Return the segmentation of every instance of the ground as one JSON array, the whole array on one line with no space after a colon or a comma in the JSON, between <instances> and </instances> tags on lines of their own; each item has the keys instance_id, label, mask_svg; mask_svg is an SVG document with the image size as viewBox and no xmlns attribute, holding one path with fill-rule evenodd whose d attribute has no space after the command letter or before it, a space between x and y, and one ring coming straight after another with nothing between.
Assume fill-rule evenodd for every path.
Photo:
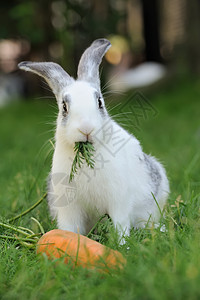
<instances>
[{"instance_id":1,"label":"ground","mask_svg":"<svg viewBox=\"0 0 200 300\"><path fill-rule=\"evenodd\" d=\"M165 165L170 181L171 193L165 211L165 217L160 221L165 225L167 230L163 232L158 229L151 229L133 230L125 245L119 247L111 224L108 220L98 228L96 235L91 235L92 238L99 238L101 242L122 252L127 259L127 265L123 271L104 275L78 268L73 269L69 266L41 259L36 256L35 251L19 246L16 242L0 239L1 254L0 259L0 299L141 299L200 299L199 285L200 279L200 179L199 175L200 153L200 125L199 121L200 101L200 95L199 80L195 79L182 78L166 83L162 87L146 91L134 91L126 95L118 96L117 101L112 97L108 106L118 122L139 138L145 151L159 158ZM2 218L9 218L21 212L39 199L46 190L46 178L50 168L53 149L53 131L55 127L56 104L53 100L33 99L15 103L0 110L0 135L1 139L0 152L1 161L0 168L0 209ZM37 225L29 219L32 216L36 217L47 231L57 226L51 221L45 201L33 211L16 222L17 225L25 226L37 231ZM130 94L137 105L133 110ZM0 227L0 234L5 234L4 229ZM131 114L122 114L132 110Z\"/></svg>"}]
</instances>

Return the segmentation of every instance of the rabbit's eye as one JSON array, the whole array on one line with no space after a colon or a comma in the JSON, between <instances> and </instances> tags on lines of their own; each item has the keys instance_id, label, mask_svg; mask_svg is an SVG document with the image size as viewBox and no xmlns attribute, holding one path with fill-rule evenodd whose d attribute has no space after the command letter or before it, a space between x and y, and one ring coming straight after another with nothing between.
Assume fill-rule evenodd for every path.
<instances>
[{"instance_id":1,"label":"rabbit's eye","mask_svg":"<svg viewBox=\"0 0 200 300\"><path fill-rule=\"evenodd\" d=\"M66 102L64 100L63 103L63 111L64 113L68 113L68 106Z\"/></svg>"},{"instance_id":2,"label":"rabbit's eye","mask_svg":"<svg viewBox=\"0 0 200 300\"><path fill-rule=\"evenodd\" d=\"M103 104L100 96L98 99L98 103L99 109L102 109L103 108Z\"/></svg>"}]
</instances>

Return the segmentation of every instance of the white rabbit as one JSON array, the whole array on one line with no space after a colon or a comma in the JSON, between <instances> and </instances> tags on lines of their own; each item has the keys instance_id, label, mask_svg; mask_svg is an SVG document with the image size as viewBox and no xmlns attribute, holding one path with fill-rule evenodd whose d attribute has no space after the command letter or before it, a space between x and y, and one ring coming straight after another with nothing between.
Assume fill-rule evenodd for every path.
<instances>
[{"instance_id":1,"label":"white rabbit","mask_svg":"<svg viewBox=\"0 0 200 300\"><path fill-rule=\"evenodd\" d=\"M160 215L160 209L162 210L169 193L169 185L164 168L154 157L144 154L138 140L113 121L106 110L100 87L99 68L102 58L111 45L107 39L98 39L93 42L90 47L86 49L80 60L78 68L78 79L76 80L69 76L58 64L49 62L21 62L18 68L41 75L48 83L56 97L59 109L55 139L55 147L51 172L49 177L48 194L48 201L51 215L57 219L58 227L62 229L85 234L89 231L100 216L108 213L121 236L129 235L131 227L139 228L150 222L158 222ZM69 184L69 176L74 156L74 144L80 141L90 141L95 147L95 168L91 169L85 163L75 176L73 181Z\"/></svg>"}]
</instances>

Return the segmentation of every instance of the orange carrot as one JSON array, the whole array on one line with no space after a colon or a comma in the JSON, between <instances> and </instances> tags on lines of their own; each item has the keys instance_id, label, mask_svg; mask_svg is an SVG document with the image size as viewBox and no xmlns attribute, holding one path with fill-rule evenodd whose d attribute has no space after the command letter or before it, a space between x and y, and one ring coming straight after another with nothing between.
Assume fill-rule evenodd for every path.
<instances>
[{"instance_id":1,"label":"orange carrot","mask_svg":"<svg viewBox=\"0 0 200 300\"><path fill-rule=\"evenodd\" d=\"M85 236L68 231L59 229L55 229L48 232L41 237L37 244L37 253L40 254L45 253L49 259L54 259L64 257L64 263L72 262L74 266L75 265L85 267L91 269L99 268L105 271L109 271L109 269L122 269L125 264L126 264L126 260L121 253L115 250L109 248L95 241L90 239Z\"/></svg>"}]
</instances>

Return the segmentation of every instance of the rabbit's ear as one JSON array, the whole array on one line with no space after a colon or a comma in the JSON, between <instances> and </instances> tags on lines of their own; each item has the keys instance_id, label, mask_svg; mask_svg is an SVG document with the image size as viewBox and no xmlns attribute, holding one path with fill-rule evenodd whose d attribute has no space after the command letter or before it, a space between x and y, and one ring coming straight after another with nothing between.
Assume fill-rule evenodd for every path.
<instances>
[{"instance_id":1,"label":"rabbit's ear","mask_svg":"<svg viewBox=\"0 0 200 300\"><path fill-rule=\"evenodd\" d=\"M71 83L73 82L73 78L70 77L64 70L61 66L55 63L51 62L35 62L25 61L18 64L18 67L23 70L32 72L42 77L46 80L53 92L56 96L59 95L60 91Z\"/></svg>"},{"instance_id":2,"label":"rabbit's ear","mask_svg":"<svg viewBox=\"0 0 200 300\"><path fill-rule=\"evenodd\" d=\"M100 87L99 70L99 66L101 62L103 57L107 51L111 46L111 43L106 39L97 39L92 43L90 47L86 49L81 58L78 67L78 79L83 80L84 80L93 84L98 88Z\"/></svg>"}]
</instances>

